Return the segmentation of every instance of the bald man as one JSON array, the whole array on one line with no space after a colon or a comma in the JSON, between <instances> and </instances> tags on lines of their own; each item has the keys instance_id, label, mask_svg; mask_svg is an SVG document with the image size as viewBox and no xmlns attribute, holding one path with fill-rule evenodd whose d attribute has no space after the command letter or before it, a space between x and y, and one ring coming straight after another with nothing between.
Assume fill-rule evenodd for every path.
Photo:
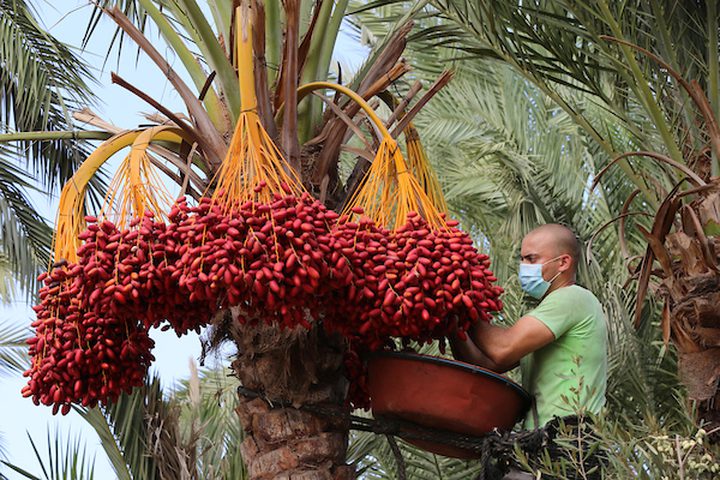
<instances>
[{"instance_id":1,"label":"bald man","mask_svg":"<svg viewBox=\"0 0 720 480\"><path fill-rule=\"evenodd\" d=\"M456 358L500 373L521 365L523 387L534 396L537 418L529 414L524 423L525 429L542 427L555 416L561 417L586 412L598 413L605 403L607 372L607 334L605 317L600 303L593 294L575 283L580 252L578 242L573 232L562 225L548 224L534 229L522 240L519 273L521 286L528 295L540 300L540 304L508 328L480 322L464 342L457 337L449 339Z\"/></svg>"}]
</instances>

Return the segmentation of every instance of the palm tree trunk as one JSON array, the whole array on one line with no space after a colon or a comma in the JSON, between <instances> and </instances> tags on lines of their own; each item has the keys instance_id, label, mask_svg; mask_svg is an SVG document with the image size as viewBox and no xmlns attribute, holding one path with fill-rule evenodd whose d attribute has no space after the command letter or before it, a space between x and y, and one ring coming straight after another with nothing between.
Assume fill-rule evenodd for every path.
<instances>
[{"instance_id":1,"label":"palm tree trunk","mask_svg":"<svg viewBox=\"0 0 720 480\"><path fill-rule=\"evenodd\" d=\"M703 422L706 431L716 430L720 425L720 275L715 274L711 275L707 274L685 279L683 283L691 287L682 300L673 306L670 313L673 340L678 349L678 361L679 376L688 390L689 397L697 402L697 409L698 420Z\"/></svg>"},{"instance_id":2,"label":"palm tree trunk","mask_svg":"<svg viewBox=\"0 0 720 480\"><path fill-rule=\"evenodd\" d=\"M689 398L697 402L697 417L707 431L716 430L716 439L720 439L720 386L720 240L715 227L720 225L720 195L711 190L680 210L682 229L668 235L665 241L667 251L670 255L665 258L672 258L671 275L666 275L659 290L666 300L662 321L664 340L672 339L677 349L679 376L687 388Z\"/></svg>"},{"instance_id":3,"label":"palm tree trunk","mask_svg":"<svg viewBox=\"0 0 720 480\"><path fill-rule=\"evenodd\" d=\"M320 416L295 407L311 404L331 406L346 410L345 401L348 383L343 374L344 343L341 339L328 337L320 328L287 330L261 324L257 326L236 326L232 331L238 350L238 357L233 363L233 369L245 388L260 393L262 397L252 398L241 395L237 412L247 436L241 447L251 480L342 480L355 478L353 468L345 464L348 442L348 431L343 422Z\"/></svg>"}]
</instances>

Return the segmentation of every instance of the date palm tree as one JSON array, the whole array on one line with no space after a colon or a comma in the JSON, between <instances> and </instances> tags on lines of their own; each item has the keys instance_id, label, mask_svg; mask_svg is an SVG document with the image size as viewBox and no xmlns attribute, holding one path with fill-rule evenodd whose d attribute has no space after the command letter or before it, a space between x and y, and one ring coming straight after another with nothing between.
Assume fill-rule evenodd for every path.
<instances>
[{"instance_id":1,"label":"date palm tree","mask_svg":"<svg viewBox=\"0 0 720 480\"><path fill-rule=\"evenodd\" d=\"M418 118L422 133L432 139L430 151L450 160L437 166L456 212L495 250L500 277L509 279L514 262L511 248L501 249L537 223L560 220L573 225L585 240L589 240L597 226L612 220L610 212L620 211L635 185L627 169L605 173L598 191L588 189L596 171L621 151L637 149L639 132L652 131L654 126L643 114L641 102L631 102L622 115L626 122L616 127L617 113L598 101L594 92L577 93L577 85L567 79L538 76L544 83L521 71L525 81L505 68L480 62L459 73L454 86L428 107L427 116ZM208 2L213 19L208 21L194 2L154 2L140 1L105 2L120 8L109 12L126 34L139 43L145 52L153 52L133 23L140 27L150 20L156 23L165 41L176 51L201 98L202 107L184 95L194 128L206 133L198 162L213 157L213 128L226 142L238 100L233 100L233 66L228 57L232 16L224 6ZM330 205L341 204L350 183L342 174L356 170L355 156L339 154L342 149L357 154L357 148L328 140L342 137L337 133L359 129L345 123L354 109L346 103L344 116L328 106L323 116L319 98L316 105L301 106L297 130L302 147L299 156L307 186ZM304 6L299 18L301 37L308 49L300 78L314 81L328 77L331 47L316 38L334 38L347 5ZM308 342L306 338L279 337L276 330L245 332L235 338L244 352L252 352L259 364L242 360L236 363L237 373L245 383L268 392L288 386L259 382L259 371L266 368L282 370L294 342ZM427 68L416 76L430 82L439 71L429 60L427 45L438 31L464 40L463 48L475 54L485 54L517 66L488 47L484 49L448 15L449 19L431 19L436 10L422 5L411 8L412 14L420 13L424 22L437 22L415 38L419 45L408 53L413 63L425 57ZM617 273L623 252L614 247L629 235L629 249L642 245L643 236L633 229L636 217L627 215L629 222L624 231L604 230L596 243L594 270L584 273L586 281L601 277L596 270ZM382 77L399 57L396 42L403 37L389 32L381 36L370 60L351 83L359 91L372 84L367 78ZM260 63L272 67L287 55L287 46L278 45L278 18L283 16L280 4L265 4L266 59ZM263 432L251 432L245 448L253 475L268 475L273 467L253 459L276 455L279 449L266 451L247 450ZM115 77L116 82L146 99L177 126L186 122L123 79ZM304 368L321 362L296 349L304 367L287 378L300 379L319 374ZM98 132L65 133L58 136L102 138L116 133L97 121ZM117 413L137 410L130 401L104 411L112 426L117 424ZM474 131L453 113L473 112L482 132ZM302 403L311 395L306 384L295 388L288 400ZM175 178L191 177L172 153L164 159L177 170ZM244 405L246 424L267 416L269 412L251 412L252 405ZM309 340L330 347L327 356L337 359L336 346L321 337ZM144 466L145 475L161 475L157 461ZM389 18L402 26L410 15L404 10ZM200 193L205 185L193 177L188 190ZM650 166L643 174L668 175L673 172ZM509 301L508 316L521 309L518 294L515 301ZM598 141L598 124L609 132L603 143ZM342 472L338 453L333 453L335 465L329 471ZM330 19L322 36L317 33L322 18ZM511 121L503 112L513 107L517 114ZM545 137L528 135L530 129L536 132L553 132ZM575 173L552 177L561 168ZM287 125L275 125L280 139ZM399 84L404 95L412 84ZM298 440L297 436L283 440L286 445ZM275 68L269 68L264 74L272 78ZM525 104L510 101L519 98L528 99ZM265 118L269 132L275 123ZM117 451L134 450L122 444ZM147 446L147 438L140 436L140 444ZM291 416L284 409L276 416ZM657 141L657 136L645 134L648 139ZM187 466L168 464L180 470ZM255 82L274 83L266 78ZM644 195L653 191L645 185ZM342 439L335 448L343 449ZM496 75L495 81L482 81Z\"/></svg>"},{"instance_id":2,"label":"date palm tree","mask_svg":"<svg viewBox=\"0 0 720 480\"><path fill-rule=\"evenodd\" d=\"M412 13L398 19L396 31L374 49L352 80L331 72L332 53L340 26L348 7L348 2L252 1L239 2L180 0L107 0L99 3L85 40L92 38L95 21L113 21L118 25L122 41L130 40L164 73L185 104L186 112L177 114L134 85L132 81L113 74L113 82L144 100L158 112L148 117L153 127L121 132L86 111L75 111L75 119L95 129L66 128L63 132L47 132L43 127L24 127L0 140L30 142L39 139L108 139L78 168L69 185L81 200L98 167L119 150L137 141L147 149L150 165L190 197L198 198L210 187L228 148L236 121L254 104L262 126L283 152L288 167L298 173L305 188L331 208L340 208L357 186L369 158L373 157L378 142L360 113L363 108L377 125L379 121L368 102L374 95L392 95L388 88L410 69L401 57ZM230 339L239 346L234 371L244 386L276 401L270 404L242 396L238 410L247 434L241 448L251 479L282 475L315 475L319 478L347 478L353 470L344 464L348 433L340 425L289 406L325 402L345 409L343 366L344 342L319 330L281 331L274 327L229 327L234 323L220 317L211 335L213 342ZM396 131L401 132L414 115L450 78L446 75L416 101L409 95L401 108L413 102L406 115L394 111ZM151 22L178 61L172 66L142 31ZM342 155L357 158L354 176L344 176L338 165ZM163 475L161 462L148 465L143 475ZM321 82L334 77L350 89ZM54 260L66 257L57 241ZM381 132L394 125L379 125ZM241 32L254 31L252 38ZM103 415L113 417L110 408ZM184 69L185 77L175 70Z\"/></svg>"}]
</instances>

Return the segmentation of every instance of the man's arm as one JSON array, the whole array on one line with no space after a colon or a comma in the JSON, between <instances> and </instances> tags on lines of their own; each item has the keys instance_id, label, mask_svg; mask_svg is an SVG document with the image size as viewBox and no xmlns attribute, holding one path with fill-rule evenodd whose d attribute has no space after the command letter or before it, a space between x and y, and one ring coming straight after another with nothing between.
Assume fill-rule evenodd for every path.
<instances>
[{"instance_id":1,"label":"man's arm","mask_svg":"<svg viewBox=\"0 0 720 480\"><path fill-rule=\"evenodd\" d=\"M518 363L521 358L530 353L541 348L555 340L553 332L541 321L531 316L526 316L521 318L512 326L508 328L501 327L482 322L477 323L473 332L472 341L480 351L502 371L506 371Z\"/></svg>"},{"instance_id":2,"label":"man's arm","mask_svg":"<svg viewBox=\"0 0 720 480\"><path fill-rule=\"evenodd\" d=\"M471 339L471 333L468 332L465 340L461 340L456 333L451 334L448 338L454 358L458 360L473 364L499 373L504 373L507 369L503 370L480 350Z\"/></svg>"}]
</instances>

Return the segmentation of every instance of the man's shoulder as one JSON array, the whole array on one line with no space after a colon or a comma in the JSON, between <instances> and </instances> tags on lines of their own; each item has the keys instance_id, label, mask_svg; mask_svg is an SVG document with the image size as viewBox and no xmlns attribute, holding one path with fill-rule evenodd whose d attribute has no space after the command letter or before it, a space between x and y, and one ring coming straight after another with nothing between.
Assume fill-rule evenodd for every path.
<instances>
[{"instance_id":1,"label":"man's shoulder","mask_svg":"<svg viewBox=\"0 0 720 480\"><path fill-rule=\"evenodd\" d=\"M551 303L560 302L558 303L571 302L575 304L581 302L594 303L599 302L596 296L589 290L577 284L573 284L557 289L546 296L541 303Z\"/></svg>"},{"instance_id":2,"label":"man's shoulder","mask_svg":"<svg viewBox=\"0 0 720 480\"><path fill-rule=\"evenodd\" d=\"M595 295L589 290L579 285L575 285L566 286L552 292L532 311L528 313L529 317L541 312L550 313L563 317L571 317L577 320L604 317L602 305Z\"/></svg>"}]
</instances>

